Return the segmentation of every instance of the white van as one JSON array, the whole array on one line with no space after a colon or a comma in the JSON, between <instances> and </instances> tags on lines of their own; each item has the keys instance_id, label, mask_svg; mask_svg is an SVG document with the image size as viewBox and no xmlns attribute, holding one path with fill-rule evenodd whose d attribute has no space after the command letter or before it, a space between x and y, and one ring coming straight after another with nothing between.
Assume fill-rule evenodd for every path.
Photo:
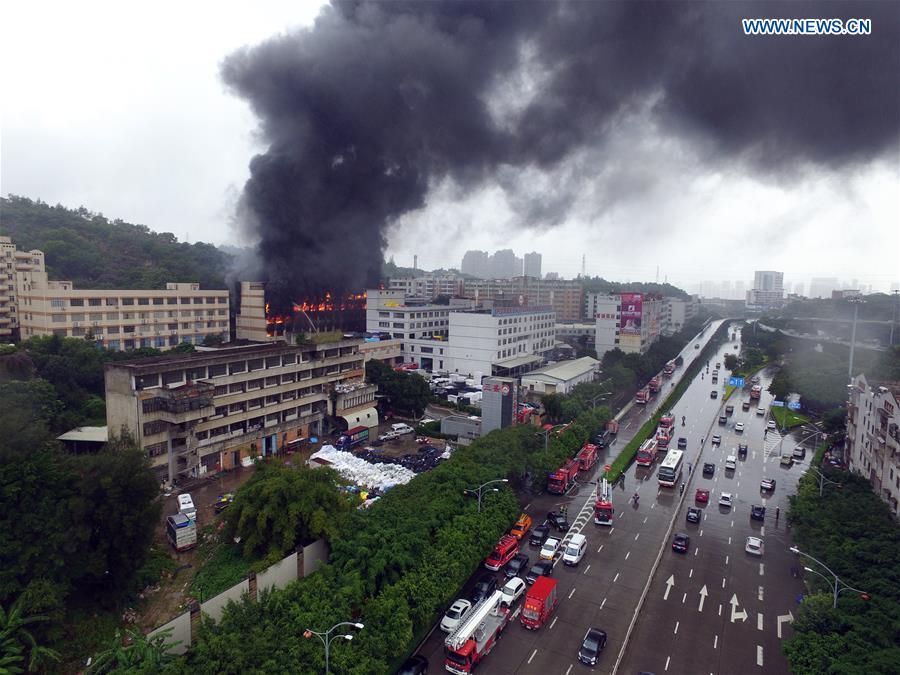
<instances>
[{"instance_id":1,"label":"white van","mask_svg":"<svg viewBox=\"0 0 900 675\"><path fill-rule=\"evenodd\" d=\"M392 430L395 434L400 435L414 432L414 429L410 426L404 423L400 423L396 424L392 424L391 427Z\"/></svg>"},{"instance_id":2,"label":"white van","mask_svg":"<svg viewBox=\"0 0 900 675\"><path fill-rule=\"evenodd\" d=\"M178 495L179 513L186 516L192 521L196 521L197 517L197 510L189 493L187 493Z\"/></svg>"},{"instance_id":3,"label":"white van","mask_svg":"<svg viewBox=\"0 0 900 675\"><path fill-rule=\"evenodd\" d=\"M586 551L586 537L581 534L574 534L571 538L565 548L562 559L565 565L577 565L583 557Z\"/></svg>"},{"instance_id":4,"label":"white van","mask_svg":"<svg viewBox=\"0 0 900 675\"><path fill-rule=\"evenodd\" d=\"M737 460L734 455L730 455L726 457L725 466L725 470L736 470L736 464Z\"/></svg>"}]
</instances>

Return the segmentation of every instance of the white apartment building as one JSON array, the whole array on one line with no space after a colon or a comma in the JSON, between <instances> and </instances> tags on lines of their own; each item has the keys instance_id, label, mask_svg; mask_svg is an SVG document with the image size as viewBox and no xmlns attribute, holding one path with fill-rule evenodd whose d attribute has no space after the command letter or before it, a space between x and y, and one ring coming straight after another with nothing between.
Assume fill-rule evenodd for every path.
<instances>
[{"instance_id":1,"label":"white apartment building","mask_svg":"<svg viewBox=\"0 0 900 675\"><path fill-rule=\"evenodd\" d=\"M900 497L900 428L900 383L881 384L869 383L864 375L858 375L853 381L849 389L846 453L849 469L869 480L876 494L887 503L894 517L898 518L898 501Z\"/></svg>"},{"instance_id":2,"label":"white apartment building","mask_svg":"<svg viewBox=\"0 0 900 675\"><path fill-rule=\"evenodd\" d=\"M445 361L449 331L449 318L453 308L447 305L407 305L406 292L395 289L371 289L367 291L366 330L371 333L389 333L393 339L401 341L400 355L402 363L415 363L427 370L446 370Z\"/></svg>"},{"instance_id":3,"label":"white apartment building","mask_svg":"<svg viewBox=\"0 0 900 675\"><path fill-rule=\"evenodd\" d=\"M660 317L663 300L657 295L641 293L623 293L598 297L594 303L596 332L595 347L600 360L607 351L618 348L627 353L644 353L660 336Z\"/></svg>"},{"instance_id":4,"label":"white apartment building","mask_svg":"<svg viewBox=\"0 0 900 675\"><path fill-rule=\"evenodd\" d=\"M682 329L686 322L696 317L699 310L699 302L696 296L693 296L689 299L666 297L663 299L662 314L660 318L661 333L665 335L671 335L678 332Z\"/></svg>"},{"instance_id":5,"label":"white apartment building","mask_svg":"<svg viewBox=\"0 0 900 675\"><path fill-rule=\"evenodd\" d=\"M429 274L415 277L396 277L388 280L388 289L401 291L408 297L413 297L431 300L440 295L453 297L462 293L464 286L464 278L456 274Z\"/></svg>"},{"instance_id":6,"label":"white apartment building","mask_svg":"<svg viewBox=\"0 0 900 675\"><path fill-rule=\"evenodd\" d=\"M0 239L5 263L11 250L15 269L15 296L7 296L9 305L15 304L15 314L21 339L52 335L90 339L101 348L119 351L148 347L165 350L183 343L202 344L207 336L216 336L226 343L229 339L229 294L227 290L201 290L198 283L167 283L164 290L143 290L75 289L71 281L50 281L45 268L44 254L36 249L27 253L15 252L8 236Z\"/></svg>"},{"instance_id":7,"label":"white apartment building","mask_svg":"<svg viewBox=\"0 0 900 675\"><path fill-rule=\"evenodd\" d=\"M449 361L447 370L476 378L489 375L514 376L531 369L542 362L544 358L554 348L556 315L550 306L536 307L495 307L491 309L453 311L449 317Z\"/></svg>"},{"instance_id":8,"label":"white apartment building","mask_svg":"<svg viewBox=\"0 0 900 675\"><path fill-rule=\"evenodd\" d=\"M39 264L43 265L43 254L36 250L28 252L19 251L9 236L0 236L0 342L8 343L15 337L19 330L18 313L18 296L16 280L18 271L30 270Z\"/></svg>"}]
</instances>

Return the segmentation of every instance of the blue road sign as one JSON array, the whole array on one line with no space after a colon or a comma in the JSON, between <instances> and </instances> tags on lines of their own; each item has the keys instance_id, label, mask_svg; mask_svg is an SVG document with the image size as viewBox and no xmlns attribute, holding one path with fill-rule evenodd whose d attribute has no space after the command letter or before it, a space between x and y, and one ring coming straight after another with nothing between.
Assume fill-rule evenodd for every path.
<instances>
[{"instance_id":1,"label":"blue road sign","mask_svg":"<svg viewBox=\"0 0 900 675\"><path fill-rule=\"evenodd\" d=\"M735 377L733 376L729 378L729 386L737 387L741 388L744 387L745 379L740 377Z\"/></svg>"},{"instance_id":2,"label":"blue road sign","mask_svg":"<svg viewBox=\"0 0 900 675\"><path fill-rule=\"evenodd\" d=\"M775 400L771 401L771 406L776 407L784 407L784 402Z\"/></svg>"},{"instance_id":3,"label":"blue road sign","mask_svg":"<svg viewBox=\"0 0 900 675\"><path fill-rule=\"evenodd\" d=\"M798 410L801 408L801 404L798 402L789 402L788 404L788 408L792 410Z\"/></svg>"}]
</instances>

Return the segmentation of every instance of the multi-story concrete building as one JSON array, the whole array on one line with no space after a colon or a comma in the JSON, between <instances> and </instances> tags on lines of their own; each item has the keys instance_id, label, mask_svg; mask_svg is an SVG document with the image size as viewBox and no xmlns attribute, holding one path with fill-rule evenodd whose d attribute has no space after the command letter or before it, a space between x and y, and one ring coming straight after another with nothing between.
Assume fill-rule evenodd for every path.
<instances>
[{"instance_id":1,"label":"multi-story concrete building","mask_svg":"<svg viewBox=\"0 0 900 675\"><path fill-rule=\"evenodd\" d=\"M503 377L488 377L483 380L483 391L481 425L481 434L487 434L496 429L508 427L515 423L518 404L518 387L516 379Z\"/></svg>"},{"instance_id":2,"label":"multi-story concrete building","mask_svg":"<svg viewBox=\"0 0 900 675\"><path fill-rule=\"evenodd\" d=\"M900 401L900 383L887 383L883 384L869 383L864 375L858 375L849 388L848 416L846 440L846 452L849 469L871 481L874 491L889 507L894 517L898 518L898 501L900 497Z\"/></svg>"},{"instance_id":3,"label":"multi-story concrete building","mask_svg":"<svg viewBox=\"0 0 900 675\"><path fill-rule=\"evenodd\" d=\"M833 277L824 278L821 277L817 278L812 278L810 282L809 293L808 298L828 298L831 296L831 292L836 289L839 285L838 279Z\"/></svg>"},{"instance_id":4,"label":"multi-story concrete building","mask_svg":"<svg viewBox=\"0 0 900 675\"><path fill-rule=\"evenodd\" d=\"M641 293L620 293L597 299L595 316L596 326L595 347L600 360L607 351L618 348L627 353L644 353L659 338L662 298L656 295Z\"/></svg>"},{"instance_id":5,"label":"multi-story concrete building","mask_svg":"<svg viewBox=\"0 0 900 675\"><path fill-rule=\"evenodd\" d=\"M524 276L540 279L542 275L541 271L542 267L542 254L535 252L524 254Z\"/></svg>"},{"instance_id":6,"label":"multi-story concrete building","mask_svg":"<svg viewBox=\"0 0 900 675\"><path fill-rule=\"evenodd\" d=\"M669 297L664 297L661 309L660 326L660 332L664 335L671 335L680 331L688 321L696 317L699 310L699 301L695 295L689 299Z\"/></svg>"},{"instance_id":7,"label":"multi-story concrete building","mask_svg":"<svg viewBox=\"0 0 900 675\"><path fill-rule=\"evenodd\" d=\"M9 236L0 236L0 342L9 342L19 337L17 272L27 271L43 265L43 253L36 250L27 252L19 251Z\"/></svg>"},{"instance_id":8,"label":"multi-story concrete building","mask_svg":"<svg viewBox=\"0 0 900 675\"><path fill-rule=\"evenodd\" d=\"M364 383L364 357L359 351L360 340L342 340L334 343L290 345L285 343L253 344L106 364L105 371L107 421L110 437L120 436L126 429L147 454L161 483L235 467L255 456L268 456L296 446L334 424L344 426L336 418L344 418L346 426L376 426L375 387Z\"/></svg>"},{"instance_id":9,"label":"multi-story concrete building","mask_svg":"<svg viewBox=\"0 0 900 675\"><path fill-rule=\"evenodd\" d=\"M525 276L512 278L484 280L476 279L465 279L464 296L473 299L480 303L491 301L498 305L541 306L551 306L559 321L579 321L583 319L584 291L580 282L573 280L546 280Z\"/></svg>"},{"instance_id":10,"label":"multi-story concrete building","mask_svg":"<svg viewBox=\"0 0 900 675\"><path fill-rule=\"evenodd\" d=\"M557 322L555 328L557 341L561 341L572 346L582 346L587 349L595 349L596 325L595 319L590 321L578 322Z\"/></svg>"},{"instance_id":11,"label":"multi-story concrete building","mask_svg":"<svg viewBox=\"0 0 900 675\"><path fill-rule=\"evenodd\" d=\"M447 341L449 333L449 317L455 307L445 305L421 304L409 304L405 293L400 290L371 289L367 291L366 330L372 333L388 333L393 338L400 341L400 354L402 363L415 363L427 370L444 370L448 367L445 362L447 355Z\"/></svg>"},{"instance_id":12,"label":"multi-story concrete building","mask_svg":"<svg viewBox=\"0 0 900 675\"><path fill-rule=\"evenodd\" d=\"M781 307L784 301L783 272L771 271L756 271L754 275L753 288L746 292L746 304L748 308L764 309Z\"/></svg>"},{"instance_id":13,"label":"multi-story concrete building","mask_svg":"<svg viewBox=\"0 0 900 675\"><path fill-rule=\"evenodd\" d=\"M413 277L393 277L388 280L388 289L402 291L408 298L420 298L427 302L441 295L452 297L459 295L463 292L464 284L462 275L448 273L446 274L429 274Z\"/></svg>"}]
</instances>

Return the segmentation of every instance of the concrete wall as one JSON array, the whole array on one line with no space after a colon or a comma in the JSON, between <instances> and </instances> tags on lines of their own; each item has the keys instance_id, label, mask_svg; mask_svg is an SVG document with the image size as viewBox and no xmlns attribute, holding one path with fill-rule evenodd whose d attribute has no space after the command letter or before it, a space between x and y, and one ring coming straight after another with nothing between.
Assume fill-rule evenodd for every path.
<instances>
[{"instance_id":1,"label":"concrete wall","mask_svg":"<svg viewBox=\"0 0 900 675\"><path fill-rule=\"evenodd\" d=\"M297 576L297 556L299 555L295 552L257 575L257 591L260 592L271 589L282 588L292 581L296 580Z\"/></svg>"},{"instance_id":2,"label":"concrete wall","mask_svg":"<svg viewBox=\"0 0 900 675\"><path fill-rule=\"evenodd\" d=\"M246 579L207 601L201 604L201 611L211 618L217 621L221 618L225 606L230 602L240 602L242 595L250 592L249 581Z\"/></svg>"},{"instance_id":3,"label":"concrete wall","mask_svg":"<svg viewBox=\"0 0 900 675\"><path fill-rule=\"evenodd\" d=\"M303 552L303 576L306 577L319 569L328 560L329 554L328 547L324 540L318 540L304 547Z\"/></svg>"},{"instance_id":4,"label":"concrete wall","mask_svg":"<svg viewBox=\"0 0 900 675\"><path fill-rule=\"evenodd\" d=\"M164 631L171 629L172 631L171 635L165 638L165 644L174 645L165 651L169 652L167 653L180 655L185 653L192 643L191 634L191 612L185 612L162 626L152 631L148 634L148 638L152 638Z\"/></svg>"}]
</instances>

